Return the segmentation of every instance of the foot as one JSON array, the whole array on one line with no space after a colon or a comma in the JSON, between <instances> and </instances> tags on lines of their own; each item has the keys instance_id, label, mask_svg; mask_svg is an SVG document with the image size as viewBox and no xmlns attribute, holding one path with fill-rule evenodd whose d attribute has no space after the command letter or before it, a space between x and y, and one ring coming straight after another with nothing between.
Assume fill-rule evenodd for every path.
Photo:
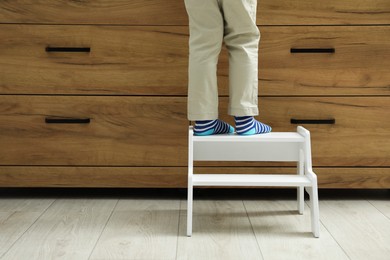
<instances>
[{"instance_id":1,"label":"foot","mask_svg":"<svg viewBox=\"0 0 390 260\"><path fill-rule=\"evenodd\" d=\"M269 126L256 120L253 116L235 116L236 130L237 134L242 135L250 135L268 133L272 131L272 128Z\"/></svg>"},{"instance_id":2,"label":"foot","mask_svg":"<svg viewBox=\"0 0 390 260\"><path fill-rule=\"evenodd\" d=\"M234 132L234 128L230 125L223 121L218 119L214 120L199 120L195 121L194 134L195 135L202 136L218 134L225 134L232 133Z\"/></svg>"}]
</instances>

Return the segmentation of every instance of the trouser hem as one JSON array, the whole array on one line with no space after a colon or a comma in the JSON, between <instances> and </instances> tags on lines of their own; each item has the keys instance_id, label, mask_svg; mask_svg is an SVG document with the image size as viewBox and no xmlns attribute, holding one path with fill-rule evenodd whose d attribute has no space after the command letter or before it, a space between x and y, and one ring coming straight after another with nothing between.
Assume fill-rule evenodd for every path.
<instances>
[{"instance_id":1,"label":"trouser hem","mask_svg":"<svg viewBox=\"0 0 390 260\"><path fill-rule=\"evenodd\" d=\"M188 119L189 121L204 120L213 120L218 119L218 114L216 113L200 113L198 114L188 114Z\"/></svg>"},{"instance_id":2,"label":"trouser hem","mask_svg":"<svg viewBox=\"0 0 390 260\"><path fill-rule=\"evenodd\" d=\"M250 107L248 108L229 108L228 110L228 114L234 116L255 116L259 115L259 112L258 107Z\"/></svg>"}]
</instances>

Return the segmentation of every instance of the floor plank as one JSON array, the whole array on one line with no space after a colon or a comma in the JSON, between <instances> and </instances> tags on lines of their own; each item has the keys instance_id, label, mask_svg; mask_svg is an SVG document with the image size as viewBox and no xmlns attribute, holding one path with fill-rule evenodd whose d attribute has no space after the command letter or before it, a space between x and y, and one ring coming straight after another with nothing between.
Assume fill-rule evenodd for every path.
<instances>
[{"instance_id":1,"label":"floor plank","mask_svg":"<svg viewBox=\"0 0 390 260\"><path fill-rule=\"evenodd\" d=\"M68 259L87 259L90 254L108 219L118 199L57 199L39 218L31 227L9 250L2 259L55 259L59 258Z\"/></svg>"},{"instance_id":2,"label":"floor plank","mask_svg":"<svg viewBox=\"0 0 390 260\"><path fill-rule=\"evenodd\" d=\"M385 259L389 259L390 251L390 220L380 212L366 200L320 200L320 217L323 224L341 246L351 259Z\"/></svg>"},{"instance_id":3,"label":"floor plank","mask_svg":"<svg viewBox=\"0 0 390 260\"><path fill-rule=\"evenodd\" d=\"M388 200L369 200L369 202L383 214L390 220L390 199Z\"/></svg>"},{"instance_id":4,"label":"floor plank","mask_svg":"<svg viewBox=\"0 0 390 260\"><path fill-rule=\"evenodd\" d=\"M193 232L192 237L186 237L186 199L181 203L180 226L177 259L211 259L216 260L221 259L225 260L232 259L263 259L248 219L245 209L241 200L195 200L193 212Z\"/></svg>"},{"instance_id":5,"label":"floor plank","mask_svg":"<svg viewBox=\"0 0 390 260\"><path fill-rule=\"evenodd\" d=\"M54 201L54 199L30 199L2 198L0 201L0 257L7 251L39 217Z\"/></svg>"},{"instance_id":6,"label":"floor plank","mask_svg":"<svg viewBox=\"0 0 390 260\"><path fill-rule=\"evenodd\" d=\"M245 200L244 203L250 219L260 247L265 259L345 259L349 257L344 253L342 249L322 225L320 225L320 238L314 238L311 229L310 209L305 205L304 215L299 215L297 211L297 204L295 200Z\"/></svg>"},{"instance_id":7,"label":"floor plank","mask_svg":"<svg viewBox=\"0 0 390 260\"><path fill-rule=\"evenodd\" d=\"M116 207L99 240L92 254L90 259L175 259L176 253L180 201L181 200L149 199L121 199Z\"/></svg>"},{"instance_id":8,"label":"floor plank","mask_svg":"<svg viewBox=\"0 0 390 260\"><path fill-rule=\"evenodd\" d=\"M277 190L247 190L240 192L236 190L195 190L193 237L186 237L186 193L176 191L148 190L80 190L75 198L75 190L54 190L50 191L46 190L36 194L31 190L20 191L8 190L0 191L0 259L90 259L253 259L376 259L389 259L390 251L390 200L389 193L385 191L358 191L322 190L320 194L320 239L313 238L311 231L309 206L306 202L304 215L297 215L295 200L290 199L296 192L284 192Z\"/></svg>"}]
</instances>

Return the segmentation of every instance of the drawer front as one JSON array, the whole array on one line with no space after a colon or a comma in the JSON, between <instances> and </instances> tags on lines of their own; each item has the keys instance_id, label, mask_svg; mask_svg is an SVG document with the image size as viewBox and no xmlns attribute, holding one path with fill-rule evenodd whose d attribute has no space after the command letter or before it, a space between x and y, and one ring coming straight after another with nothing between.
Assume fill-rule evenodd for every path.
<instances>
[{"instance_id":1,"label":"drawer front","mask_svg":"<svg viewBox=\"0 0 390 260\"><path fill-rule=\"evenodd\" d=\"M0 94L78 94L183 95L187 95L188 37L188 27L172 26L144 26L140 27L124 26L66 26L44 25L0 25L0 37L8 40L0 42ZM390 64L390 27L382 26L345 26L309 27L305 26L277 27L263 27L259 53L259 92L260 96L273 95L390 95L390 75L388 71ZM228 95L228 56L225 49L221 55L218 74L220 95ZM299 53L308 48L313 49L310 53ZM54 49L57 47L68 47L64 50ZM298 53L291 53L291 49L295 49ZM334 53L321 52L334 50ZM72 48L91 48L78 50Z\"/></svg>"},{"instance_id":2,"label":"drawer front","mask_svg":"<svg viewBox=\"0 0 390 260\"><path fill-rule=\"evenodd\" d=\"M171 27L153 26L149 27L113 26L73 26L39 25L0 25L0 38L7 41L0 41L0 93L47 94L109 94L158 95L185 94L187 90L188 43L188 27Z\"/></svg>"},{"instance_id":3,"label":"drawer front","mask_svg":"<svg viewBox=\"0 0 390 260\"><path fill-rule=\"evenodd\" d=\"M187 167L99 167L91 166L87 167L55 166L50 167L32 166L0 166L0 187L124 187L187 188ZM313 168L317 175L319 188L390 188L390 168L386 168L341 167L337 168L327 167ZM235 174L239 173L246 174L296 174L296 168L276 167L196 167L196 173L231 174Z\"/></svg>"},{"instance_id":4,"label":"drawer front","mask_svg":"<svg viewBox=\"0 0 390 260\"><path fill-rule=\"evenodd\" d=\"M264 119L271 122L276 131L287 131L286 124L293 119L320 120L335 119L335 124L301 124L312 132L312 151L314 155L314 164L321 166L390 166L390 119L390 97L379 97L375 98L363 97L354 97L350 98L338 97L328 97L326 98L294 98L290 100L283 98L267 98L260 105L265 116ZM278 109L279 105L283 107L283 110Z\"/></svg>"},{"instance_id":5,"label":"drawer front","mask_svg":"<svg viewBox=\"0 0 390 260\"><path fill-rule=\"evenodd\" d=\"M0 97L0 165L67 165L150 166L187 166L187 144L188 122L186 118L186 97L148 97L38 96L18 96L6 95ZM335 124L301 124L312 132L313 166L355 166L390 167L390 97L268 97L259 99L260 120L271 125L274 132L296 131L296 125L291 123L291 119L304 120L324 120L335 119ZM45 118L54 119L90 119L90 123L83 122L75 123L45 123ZM227 98L220 98L220 117L233 124L232 117L226 115ZM245 166L266 165L261 163L224 163L211 163L212 165L225 166Z\"/></svg>"},{"instance_id":6,"label":"drawer front","mask_svg":"<svg viewBox=\"0 0 390 260\"><path fill-rule=\"evenodd\" d=\"M258 0L258 23L268 25L317 25L356 24L390 24L390 2L387 0L330 0L326 1L310 0Z\"/></svg>"},{"instance_id":7,"label":"drawer front","mask_svg":"<svg viewBox=\"0 0 390 260\"><path fill-rule=\"evenodd\" d=\"M390 74L388 69L390 65L390 26L326 26L320 27L298 26L296 27L264 27L262 31L262 39L260 43L259 60L259 77L260 95L390 95Z\"/></svg>"},{"instance_id":8,"label":"drawer front","mask_svg":"<svg viewBox=\"0 0 390 260\"><path fill-rule=\"evenodd\" d=\"M390 97L260 97L259 102L260 115L258 119L272 126L274 132L296 131L296 126L301 125L311 131L313 166L367 166L390 167ZM227 101L224 97L220 112L221 118L233 123L231 117L226 115L227 109L226 105ZM300 120L310 120L319 121L319 123L309 124L305 123L291 124L291 119ZM335 119L335 124L331 124L331 119ZM201 165L212 165L207 163Z\"/></svg>"},{"instance_id":9,"label":"drawer front","mask_svg":"<svg viewBox=\"0 0 390 260\"><path fill-rule=\"evenodd\" d=\"M0 23L45 23L68 24L121 24L144 25L186 25L188 21L183 0L150 0L114 1L106 0L84 1L39 1L39 5L34 0L24 0L22 1L0 1ZM284 25L295 24L299 25L314 24L385 24L390 22L390 5L388 0L341 0L318 1L314 0L300 0L296 1L284 0L260 0L258 4L258 23L264 25Z\"/></svg>"},{"instance_id":10,"label":"drawer front","mask_svg":"<svg viewBox=\"0 0 390 260\"><path fill-rule=\"evenodd\" d=\"M153 166L184 165L187 159L187 149L186 136L188 128L185 112L186 103L184 98L117 97L69 96L13 96L0 96L0 141L1 145L0 156L0 165L88 165L101 166L105 165L126 166Z\"/></svg>"},{"instance_id":11,"label":"drawer front","mask_svg":"<svg viewBox=\"0 0 390 260\"><path fill-rule=\"evenodd\" d=\"M48 23L63 24L120 24L143 25L181 25L188 24L188 20L183 0L132 0L126 1L118 0L66 1L62 1L40 0L38 5L35 0L21 0L17 1L0 1L0 23ZM28 8L28 12L24 11Z\"/></svg>"}]
</instances>

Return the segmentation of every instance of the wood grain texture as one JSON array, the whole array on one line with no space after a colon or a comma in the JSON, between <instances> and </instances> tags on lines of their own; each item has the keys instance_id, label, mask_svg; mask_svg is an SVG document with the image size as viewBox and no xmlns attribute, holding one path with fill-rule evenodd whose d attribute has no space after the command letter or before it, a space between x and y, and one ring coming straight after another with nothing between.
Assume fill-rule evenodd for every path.
<instances>
[{"instance_id":1,"label":"wood grain texture","mask_svg":"<svg viewBox=\"0 0 390 260\"><path fill-rule=\"evenodd\" d=\"M94 95L187 95L188 53L188 26L100 26L36 25L3 25L0 31L0 37L8 40L0 42L0 94L71 94ZM390 26L323 26L319 27L301 26L273 26L261 28L261 38L259 54L259 96L340 95L390 95L390 76L387 70L390 65ZM220 59L218 71L219 95L228 96L228 53L224 47ZM91 47L90 53L54 52L45 52L46 46L55 47ZM290 53L290 48L335 48L335 53Z\"/></svg>"},{"instance_id":2,"label":"wood grain texture","mask_svg":"<svg viewBox=\"0 0 390 260\"><path fill-rule=\"evenodd\" d=\"M187 147L186 131L188 124L186 117L188 50L188 20L183 1L171 0L138 0L124 1L112 0L80 1L17 0L0 2L0 81L0 186L33 187L184 187L186 183ZM336 119L336 125L305 125L312 133L313 164L318 168L319 186L325 188L390 188L390 160L389 125L385 119L389 117L390 74L387 69L390 65L390 2L386 0L331 0L326 2L313 0L265 0L258 3L257 21L261 31L259 70L260 119L271 125L275 131L295 131L295 126L289 123L290 119ZM216 170L215 166L244 173L256 171L260 165L262 170L291 170L290 164L232 162L228 163L199 163L205 170ZM221 96L228 96L228 53L223 47L218 70L219 92ZM89 117L93 120L88 125L46 125L43 121L46 116L67 117ZM290 48L335 48L334 54L291 54ZM91 52L46 52L45 47L90 47ZM232 123L231 117L226 116L227 98L221 98L221 117ZM56 94L85 95L60 97ZM101 99L95 95L114 95Z\"/></svg>"},{"instance_id":3,"label":"wood grain texture","mask_svg":"<svg viewBox=\"0 0 390 260\"><path fill-rule=\"evenodd\" d=\"M305 204L305 209L303 215L299 215L297 209L297 205L295 200L255 200L244 200L244 204L248 214L260 248L265 259L341 259L349 259L348 257L322 224L320 224L320 238L314 238L311 229L310 209Z\"/></svg>"},{"instance_id":4,"label":"wood grain texture","mask_svg":"<svg viewBox=\"0 0 390 260\"><path fill-rule=\"evenodd\" d=\"M193 210L193 232L192 237L186 237L186 202L181 200L180 229L178 244L177 259L225 259L229 260L242 259L263 259L244 207L242 200L197 200L194 197Z\"/></svg>"},{"instance_id":5,"label":"wood grain texture","mask_svg":"<svg viewBox=\"0 0 390 260\"><path fill-rule=\"evenodd\" d=\"M390 3L386 0L375 0L371 1L361 0L331 0L327 1L305 0L298 0L294 1L284 0L258 0L258 13L257 20L259 24L270 25L326 25L341 24L345 25L368 24L390 24Z\"/></svg>"},{"instance_id":6,"label":"wood grain texture","mask_svg":"<svg viewBox=\"0 0 390 260\"><path fill-rule=\"evenodd\" d=\"M54 199L49 199L42 198L38 199L20 198L13 198L1 197L0 200L0 257L7 252L12 245L16 242L45 211L54 201Z\"/></svg>"},{"instance_id":7,"label":"wood grain texture","mask_svg":"<svg viewBox=\"0 0 390 260\"><path fill-rule=\"evenodd\" d=\"M0 94L9 93L37 94L41 93L52 94L78 94L89 95L94 94L169 95L187 92L188 43L188 27L157 26L141 27L117 26L64 26L42 25L1 25L0 36L8 39L0 42L0 56L2 61L0 65ZM90 52L46 52L46 47L66 47L70 48L83 47L90 48Z\"/></svg>"},{"instance_id":8,"label":"wood grain texture","mask_svg":"<svg viewBox=\"0 0 390 260\"><path fill-rule=\"evenodd\" d=\"M351 259L388 259L390 252L390 224L389 219L380 212L367 201L353 200L346 201L345 200L320 200L320 207L321 221L327 228L339 245L341 246Z\"/></svg>"},{"instance_id":9,"label":"wood grain texture","mask_svg":"<svg viewBox=\"0 0 390 260\"><path fill-rule=\"evenodd\" d=\"M0 97L0 142L4 148L0 150L1 165L9 165L106 166L187 166L187 149L188 122L186 118L186 97L177 97L63 96L43 96L5 95ZM302 125L311 131L313 166L334 166L390 167L390 121L384 120L390 117L390 99L386 97L269 97L259 99L259 106L261 113L260 120L272 126L274 132L296 131L297 126L290 123L291 118L304 119L336 119L335 125ZM59 118L91 118L91 124L46 124L44 119L49 116ZM220 98L220 117L234 125L232 117L226 115L228 98ZM258 163L253 164L233 163L226 162L222 164L209 163L200 165L263 165Z\"/></svg>"},{"instance_id":10,"label":"wood grain texture","mask_svg":"<svg viewBox=\"0 0 390 260\"><path fill-rule=\"evenodd\" d=\"M80 167L36 166L32 167L26 166L0 166L0 187L95 187L129 187L136 188L140 187L157 188L167 188L186 187L187 183L187 168L183 167Z\"/></svg>"},{"instance_id":11,"label":"wood grain texture","mask_svg":"<svg viewBox=\"0 0 390 260\"><path fill-rule=\"evenodd\" d=\"M308 98L304 97L296 98L287 98L265 98L259 99L260 118L271 125L274 132L295 131L296 125L287 124L292 118L303 119L335 119L336 123L333 125L319 125L301 124L311 132L311 141L313 164L315 166L390 166L390 121L385 119L390 117L390 97L331 97L323 98L319 97Z\"/></svg>"},{"instance_id":12,"label":"wood grain texture","mask_svg":"<svg viewBox=\"0 0 390 260\"><path fill-rule=\"evenodd\" d=\"M176 255L179 216L180 200L170 200L156 199L150 200L138 199L121 199L115 208L89 259L175 259Z\"/></svg>"},{"instance_id":13,"label":"wood grain texture","mask_svg":"<svg viewBox=\"0 0 390 260\"><path fill-rule=\"evenodd\" d=\"M133 0L124 2L119 0L71 1L56 1L42 0L38 2L30 0L19 0L15 1L1 1L0 6L0 23L24 23L91 24L119 24L142 25L186 25L188 21L184 1L170 0ZM292 2L288 0L263 0L258 2L257 22L261 25L283 25L298 24L302 25L311 24L317 25L344 24L388 24L390 20L390 3L386 0L373 0L369 1L361 0L330 0L325 2L313 0L299 0Z\"/></svg>"},{"instance_id":14,"label":"wood grain texture","mask_svg":"<svg viewBox=\"0 0 390 260\"><path fill-rule=\"evenodd\" d=\"M0 187L109 187L150 188L187 188L187 167L54 167L24 166L0 166ZM328 188L351 189L357 188L372 189L390 189L390 168L386 168L342 167L343 168L329 167L321 168L315 167L314 170L318 177L319 188ZM225 173L236 174L296 174L296 168L288 167L226 167L221 166L217 167L196 167L195 171L199 173L208 173L221 174Z\"/></svg>"},{"instance_id":15,"label":"wood grain texture","mask_svg":"<svg viewBox=\"0 0 390 260\"><path fill-rule=\"evenodd\" d=\"M0 5L0 22L4 23L9 22L29 23L86 24L121 24L144 25L148 24L157 25L183 25L188 23L187 15L185 10L184 1L170 0L135 0L125 1L117 0L71 1L58 1L54 2L45 0L40 0L38 5L36 1L26 0L18 0L10 2L2 2ZM29 12L23 11L28 8Z\"/></svg>"},{"instance_id":16,"label":"wood grain texture","mask_svg":"<svg viewBox=\"0 0 390 260\"><path fill-rule=\"evenodd\" d=\"M390 198L385 198L381 200L369 200L370 203L390 220Z\"/></svg>"},{"instance_id":17,"label":"wood grain texture","mask_svg":"<svg viewBox=\"0 0 390 260\"><path fill-rule=\"evenodd\" d=\"M4 256L4 259L55 259L59 258L68 259L87 259L92 251L111 213L117 202L117 199L57 199L31 227L10 249Z\"/></svg>"},{"instance_id":18,"label":"wood grain texture","mask_svg":"<svg viewBox=\"0 0 390 260\"><path fill-rule=\"evenodd\" d=\"M357 167L353 168L344 167L340 168L315 168L315 171L318 177L319 188L327 188L350 189L356 188L363 189L390 189L390 168L373 168Z\"/></svg>"},{"instance_id":19,"label":"wood grain texture","mask_svg":"<svg viewBox=\"0 0 390 260\"><path fill-rule=\"evenodd\" d=\"M291 96L300 95L390 95L390 77L386 70L390 65L390 26L340 26L336 27L332 26L298 26L296 27L267 27L261 28L262 35L259 53L259 95L287 95ZM334 48L336 53L290 53L290 48Z\"/></svg>"},{"instance_id":20,"label":"wood grain texture","mask_svg":"<svg viewBox=\"0 0 390 260\"><path fill-rule=\"evenodd\" d=\"M185 98L166 97L162 98L146 97L131 97L109 96L102 97L86 96L0 96L1 110L0 114L1 130L0 142L2 146L0 156L5 155L1 160L1 164L22 165L55 165L148 166L174 166L185 165L187 158L187 144L184 140L188 130ZM90 118L91 122L87 124L48 124L44 122L46 117L55 118Z\"/></svg>"},{"instance_id":21,"label":"wood grain texture","mask_svg":"<svg viewBox=\"0 0 390 260\"><path fill-rule=\"evenodd\" d=\"M390 164L390 121L385 119L390 117L390 101L389 97L259 97L259 104L260 115L258 119L263 122L272 126L274 132L283 132L296 131L297 124L290 124L291 119L335 119L335 124L300 124L311 132L311 136L312 158L314 166L357 166L361 167L368 166L379 166L388 167ZM227 107L227 101L220 97L220 118L233 124L231 117L226 115Z\"/></svg>"},{"instance_id":22,"label":"wood grain texture","mask_svg":"<svg viewBox=\"0 0 390 260\"><path fill-rule=\"evenodd\" d=\"M8 193L6 189L1 191L0 206L0 241L13 238L28 221L34 221L34 214L44 213L12 247L9 253L5 255L0 254L1 260L16 259L118 259L234 259L263 259L345 259L346 255L351 259L388 259L389 227L390 220L365 200L369 197L373 202L389 197L383 192L359 192L341 191L324 192L320 199L321 227L321 236L318 240L311 236L309 208L305 205L304 215L296 215L296 201L284 192L271 194L248 192L250 194L201 191L196 192L195 203L197 214L196 224L198 228L192 238L185 237L186 202L164 192L156 190L140 192L120 192L115 194L121 197L108 200L103 198L107 192L95 190L90 193L84 191L81 199L70 191L65 193L67 198L54 200L36 196L36 192L29 189ZM109 212L113 214L105 221L101 221ZM0 249L4 252L8 250L2 243ZM8 221L3 218L4 214L9 214ZM255 238L257 243L259 247L252 246ZM60 191L58 195L64 198L64 193ZM20 217L22 212L26 213L25 218ZM341 247L344 251L345 255L340 252ZM179 213L179 203L182 207ZM95 243L95 247L88 246Z\"/></svg>"}]
</instances>

